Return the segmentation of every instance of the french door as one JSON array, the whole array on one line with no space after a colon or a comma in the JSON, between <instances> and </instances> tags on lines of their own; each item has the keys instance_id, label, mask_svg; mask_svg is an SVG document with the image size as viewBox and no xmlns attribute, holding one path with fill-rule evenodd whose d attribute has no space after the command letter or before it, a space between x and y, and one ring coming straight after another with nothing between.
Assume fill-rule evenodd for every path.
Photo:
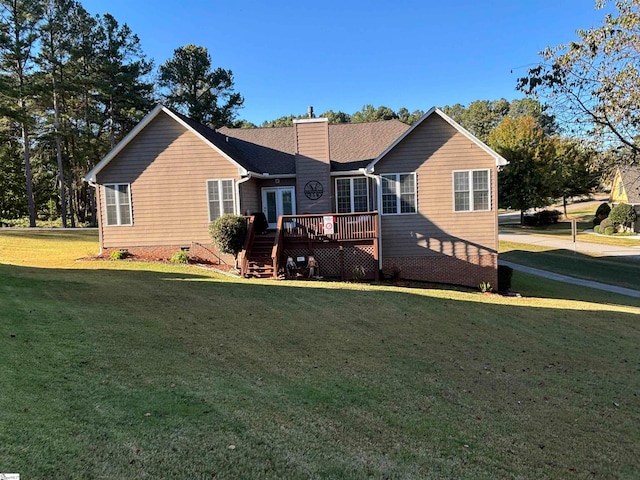
<instances>
[{"instance_id":1,"label":"french door","mask_svg":"<svg viewBox=\"0 0 640 480\"><path fill-rule=\"evenodd\" d=\"M295 215L295 187L291 186L289 187L271 187L262 189L262 209L267 219L270 228L276 229L279 216L284 215Z\"/></svg>"}]
</instances>

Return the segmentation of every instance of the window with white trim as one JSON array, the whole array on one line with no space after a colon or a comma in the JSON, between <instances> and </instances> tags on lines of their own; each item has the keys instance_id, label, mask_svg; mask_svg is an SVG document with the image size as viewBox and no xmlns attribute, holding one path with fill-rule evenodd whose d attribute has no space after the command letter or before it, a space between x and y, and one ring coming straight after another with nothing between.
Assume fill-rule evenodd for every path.
<instances>
[{"instance_id":1,"label":"window with white trim","mask_svg":"<svg viewBox=\"0 0 640 480\"><path fill-rule=\"evenodd\" d=\"M490 190L490 170L469 170L467 171L453 171L453 178L454 204L454 211L458 212L481 211L487 211L491 209Z\"/></svg>"},{"instance_id":2,"label":"window with white trim","mask_svg":"<svg viewBox=\"0 0 640 480\"><path fill-rule=\"evenodd\" d=\"M369 211L369 202L368 183L366 177L351 177L347 178L337 178L335 183L336 199L336 211L339 213L344 213L365 212Z\"/></svg>"},{"instance_id":3,"label":"window with white trim","mask_svg":"<svg viewBox=\"0 0 640 480\"><path fill-rule=\"evenodd\" d=\"M104 192L106 215L106 224L109 226L128 225L132 225L131 195L130 194L130 184L104 184Z\"/></svg>"},{"instance_id":4,"label":"window with white trim","mask_svg":"<svg viewBox=\"0 0 640 480\"><path fill-rule=\"evenodd\" d=\"M207 185L209 209L209 221L212 221L218 218L224 214L234 214L236 210L235 207L235 200L234 181L231 179L221 179L217 180L208 180Z\"/></svg>"},{"instance_id":5,"label":"window with white trim","mask_svg":"<svg viewBox=\"0 0 640 480\"><path fill-rule=\"evenodd\" d=\"M381 190L382 198L382 214L412 214L417 212L417 186L415 173L402 173L400 174L385 174L381 175L382 186Z\"/></svg>"}]
</instances>

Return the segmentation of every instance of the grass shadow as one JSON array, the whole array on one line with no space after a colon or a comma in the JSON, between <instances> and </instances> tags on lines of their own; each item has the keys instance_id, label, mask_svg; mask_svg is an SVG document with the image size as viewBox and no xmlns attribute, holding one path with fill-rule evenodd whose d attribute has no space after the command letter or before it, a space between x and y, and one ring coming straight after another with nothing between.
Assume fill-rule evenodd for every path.
<instances>
[{"instance_id":1,"label":"grass shadow","mask_svg":"<svg viewBox=\"0 0 640 480\"><path fill-rule=\"evenodd\" d=\"M0 369L3 395L0 399L0 464L33 478L99 476L105 471L120 478L148 476L178 477L186 471L195 476L298 478L563 477L567 472L602 477L639 473L638 425L627 420L640 414L634 394L640 388L636 368L640 362L638 309L583 302L486 296L462 291L392 287L361 284L233 280L192 269L154 271L151 263L148 270L66 270L0 265L0 338L5 339Z\"/></svg>"}]
</instances>

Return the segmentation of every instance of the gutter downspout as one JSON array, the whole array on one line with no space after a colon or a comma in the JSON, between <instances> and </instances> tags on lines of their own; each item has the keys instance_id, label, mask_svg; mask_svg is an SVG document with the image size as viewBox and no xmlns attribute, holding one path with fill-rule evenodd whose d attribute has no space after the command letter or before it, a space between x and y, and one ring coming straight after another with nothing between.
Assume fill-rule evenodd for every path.
<instances>
[{"instance_id":1,"label":"gutter downspout","mask_svg":"<svg viewBox=\"0 0 640 480\"><path fill-rule=\"evenodd\" d=\"M240 209L240 184L244 183L248 181L252 178L252 172L248 171L250 172L247 172L247 176L240 179L240 180L236 182L236 194L237 198L238 212ZM239 212L240 215L242 215L242 212Z\"/></svg>"},{"instance_id":2,"label":"gutter downspout","mask_svg":"<svg viewBox=\"0 0 640 480\"><path fill-rule=\"evenodd\" d=\"M381 181L380 176L372 173L368 172L366 168L361 168L360 171L365 177L370 178L374 180L376 184L376 195L378 215L378 256L379 270L382 271L383 260L382 255L382 223L381 216L382 218L381 205Z\"/></svg>"}]
</instances>

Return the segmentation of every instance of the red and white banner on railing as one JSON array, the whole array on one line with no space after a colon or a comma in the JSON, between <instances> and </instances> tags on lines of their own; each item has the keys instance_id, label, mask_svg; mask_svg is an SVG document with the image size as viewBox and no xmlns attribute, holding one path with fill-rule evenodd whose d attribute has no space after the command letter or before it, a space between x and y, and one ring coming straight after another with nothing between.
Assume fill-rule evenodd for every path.
<instances>
[{"instance_id":1,"label":"red and white banner on railing","mask_svg":"<svg viewBox=\"0 0 640 480\"><path fill-rule=\"evenodd\" d=\"M324 234L327 235L334 234L334 217L332 216L323 216L323 226Z\"/></svg>"}]
</instances>

